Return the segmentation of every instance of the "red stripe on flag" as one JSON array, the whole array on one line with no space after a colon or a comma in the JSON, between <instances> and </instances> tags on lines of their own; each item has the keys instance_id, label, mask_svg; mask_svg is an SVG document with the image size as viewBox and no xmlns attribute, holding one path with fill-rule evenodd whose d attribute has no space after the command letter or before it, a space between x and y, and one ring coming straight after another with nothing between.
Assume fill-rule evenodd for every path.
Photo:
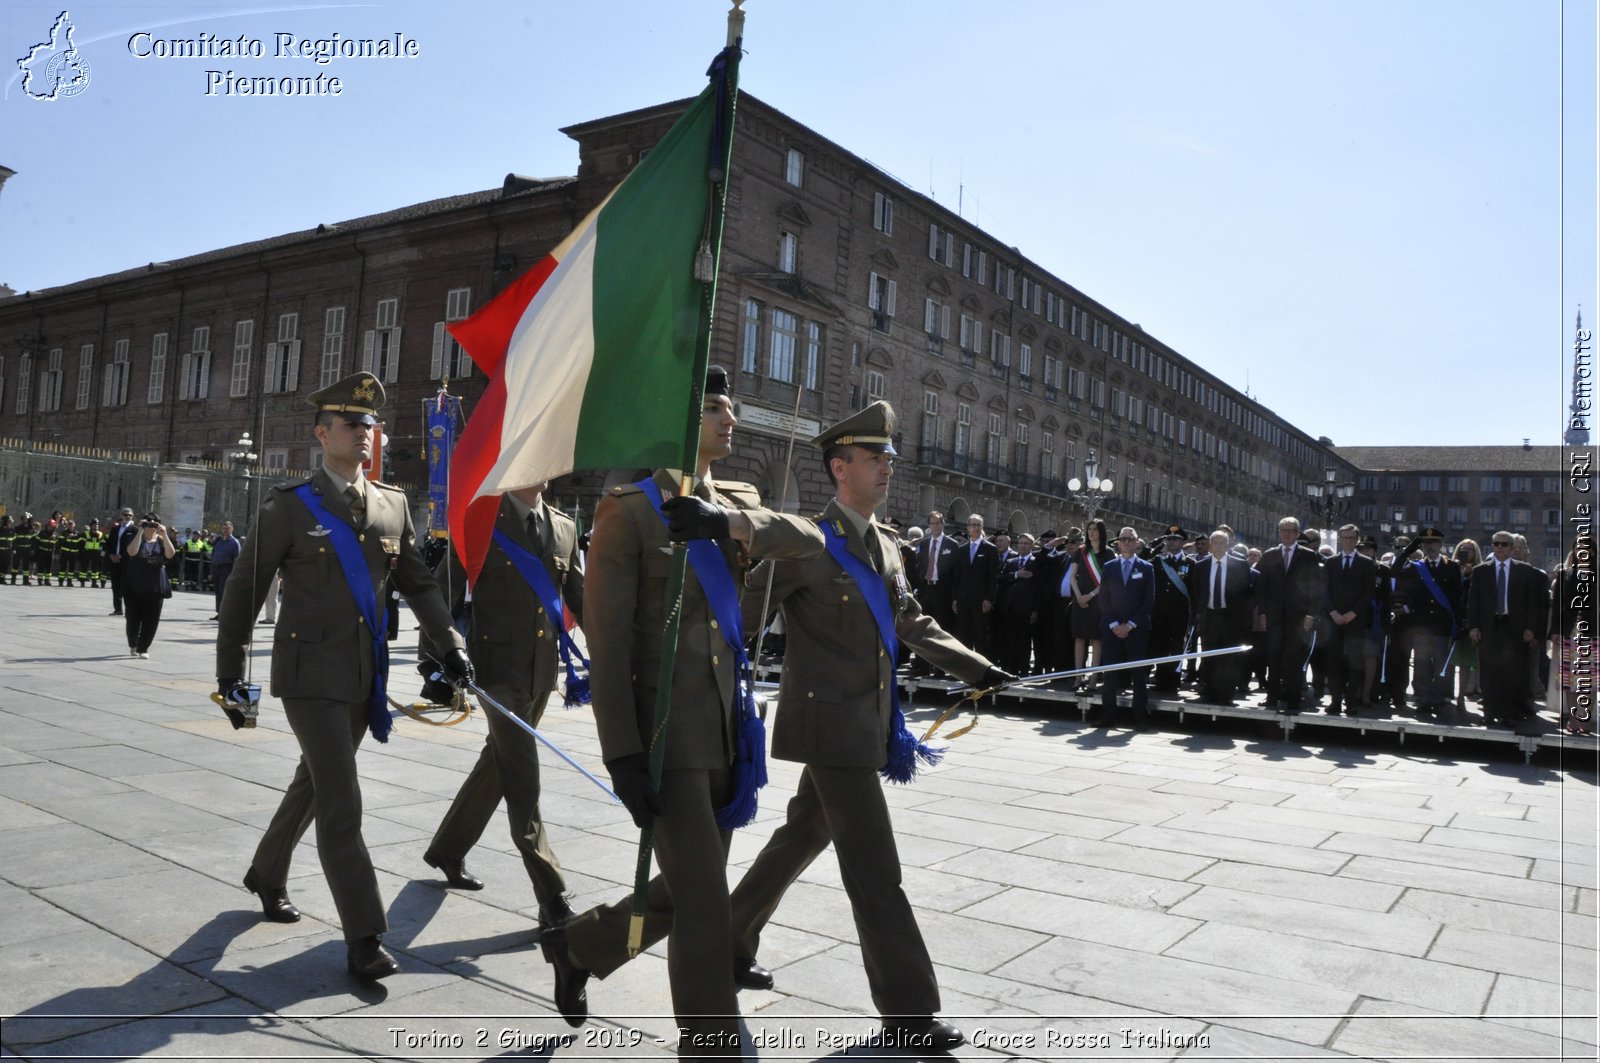
<instances>
[{"instance_id":1,"label":"red stripe on flag","mask_svg":"<svg viewBox=\"0 0 1600 1063\"><path fill-rule=\"evenodd\" d=\"M510 340L527 307L559 263L553 255L547 255L533 267L515 280L476 313L465 320L448 324L447 328L481 370L491 376L498 374L506 355Z\"/></svg>"},{"instance_id":2,"label":"red stripe on flag","mask_svg":"<svg viewBox=\"0 0 1600 1063\"><path fill-rule=\"evenodd\" d=\"M499 506L499 495L479 496L482 485L500 457L503 422L507 398L505 383L500 374L512 335L530 303L559 263L550 254L514 281L474 315L446 326L479 368L489 377L489 384L454 447L449 474L448 522L452 541L466 571L469 586L475 583L485 558Z\"/></svg>"}]
</instances>

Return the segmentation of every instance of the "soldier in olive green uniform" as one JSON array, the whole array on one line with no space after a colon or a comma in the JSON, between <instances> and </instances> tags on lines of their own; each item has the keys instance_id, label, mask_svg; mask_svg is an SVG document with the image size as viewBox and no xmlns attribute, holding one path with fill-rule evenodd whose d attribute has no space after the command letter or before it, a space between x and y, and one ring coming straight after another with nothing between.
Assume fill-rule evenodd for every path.
<instances>
[{"instance_id":1,"label":"soldier in olive green uniform","mask_svg":"<svg viewBox=\"0 0 1600 1063\"><path fill-rule=\"evenodd\" d=\"M497 540L490 545L477 581L471 589L468 636L480 684L497 701L537 727L563 666L559 634L563 615L552 615L498 538L502 534L532 562L542 565L559 599L581 624L583 613L583 575L575 521L543 501L543 484L504 495L496 521ZM522 857L538 903L541 926L554 926L573 916L564 894L566 885L539 812L540 769L535 738L492 709L487 714L489 733L485 747L437 830L423 860L444 872L451 886L474 890L484 885L464 867L465 855L477 842L504 795L513 841ZM454 550L436 573L450 600L452 616L460 612L468 596L465 570ZM442 658L436 647L424 644L425 653Z\"/></svg>"},{"instance_id":2,"label":"soldier in olive green uniform","mask_svg":"<svg viewBox=\"0 0 1600 1063\"><path fill-rule=\"evenodd\" d=\"M894 532L872 518L886 500L892 474L894 410L881 400L815 437L837 492L819 518L830 538L829 552L804 562L760 566L745 597L747 631L760 628L764 584L770 581L772 606L783 608L787 642L772 743L773 757L806 764L786 818L732 893L732 915L741 984L771 986L771 975L754 964L760 934L790 885L831 842L835 849L857 927L868 980L889 1048L948 1050L965 1042L957 1028L935 1017L941 1002L932 964L901 882L901 867L879 773L890 759L891 738L905 727L897 712L895 656L887 647L867 595L877 595L897 641L934 665L971 683L987 686L1012 678L939 628L911 595ZM847 551L854 567L834 555L833 550ZM861 580L882 581L879 589Z\"/></svg>"},{"instance_id":3,"label":"soldier in olive green uniform","mask_svg":"<svg viewBox=\"0 0 1600 1063\"><path fill-rule=\"evenodd\" d=\"M387 927L385 910L361 830L362 806L355 752L370 724L385 736L389 717L380 692L388 662L381 636L382 598L391 579L406 597L429 640L445 648L445 675L457 683L471 678L471 668L444 601L417 550L408 502L402 491L362 478L361 462L371 457L372 427L385 398L382 384L361 372L309 397L318 412L314 431L323 451L323 466L306 482L274 488L263 503L223 597L217 645L218 684L225 696L240 688L255 620L276 574L282 572L283 600L274 636L271 683L303 752L296 772L256 851L244 885L260 896L267 919L291 923L300 918L285 890L292 851L315 818L318 851L348 945L348 968L359 978L383 978L399 968L378 937Z\"/></svg>"},{"instance_id":4,"label":"soldier in olive green uniform","mask_svg":"<svg viewBox=\"0 0 1600 1063\"><path fill-rule=\"evenodd\" d=\"M658 790L649 784L648 768L671 556L668 526L640 484L614 488L598 505L586 572L584 628L590 652L593 707L604 758L616 790L640 827L654 821L654 847L661 874L651 882L643 937L646 946L668 935L668 972L683 1056L740 1055L740 1044L725 868L731 832L718 827L715 811L730 803L737 738L736 658L692 567L684 582L670 712L665 729L665 767ZM803 558L816 555L823 541L814 523L762 509L753 486L710 479L711 463L731 453L734 419L725 370L713 367L707 375L694 494L677 498L679 474L663 469L652 476L677 539L712 539L736 587L748 556ZM547 959L556 966L556 1004L569 1023L580 1024L588 1013L584 986L590 974L604 977L627 961L628 899L594 909L542 936Z\"/></svg>"}]
</instances>

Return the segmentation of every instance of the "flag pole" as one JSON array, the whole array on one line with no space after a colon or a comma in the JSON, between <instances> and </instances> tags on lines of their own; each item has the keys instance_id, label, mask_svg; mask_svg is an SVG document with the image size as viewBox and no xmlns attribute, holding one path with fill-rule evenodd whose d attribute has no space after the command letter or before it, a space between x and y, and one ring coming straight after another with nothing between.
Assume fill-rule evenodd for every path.
<instances>
[{"instance_id":1,"label":"flag pole","mask_svg":"<svg viewBox=\"0 0 1600 1063\"><path fill-rule=\"evenodd\" d=\"M702 283L702 311L695 342L694 362L678 495L690 495L698 459L705 377L708 367L714 310L717 267L723 230L728 172L731 155L738 68L743 26L742 0L734 0L728 15L727 45L713 62L710 74L719 80L717 116L708 164L709 190L702 241L693 263L695 279ZM651 784L659 789L665 754L666 725L669 717L687 559L686 544L673 542L665 600L668 605L663 633L654 715L648 748L648 768ZM642 951L653 842L653 823L640 830L627 945L630 959Z\"/></svg>"}]
</instances>

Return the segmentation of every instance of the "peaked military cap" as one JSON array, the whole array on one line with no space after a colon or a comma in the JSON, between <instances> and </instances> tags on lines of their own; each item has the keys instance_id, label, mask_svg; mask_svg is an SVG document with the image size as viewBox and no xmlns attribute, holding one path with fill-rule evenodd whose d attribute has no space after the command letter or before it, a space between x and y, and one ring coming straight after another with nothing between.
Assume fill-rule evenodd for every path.
<instances>
[{"instance_id":1,"label":"peaked military cap","mask_svg":"<svg viewBox=\"0 0 1600 1063\"><path fill-rule=\"evenodd\" d=\"M307 402L320 411L342 414L349 421L369 425L377 424L377 413L387 400L383 384L369 372L358 372L309 396Z\"/></svg>"},{"instance_id":2,"label":"peaked military cap","mask_svg":"<svg viewBox=\"0 0 1600 1063\"><path fill-rule=\"evenodd\" d=\"M1433 527L1425 527L1417 534L1417 541L1425 542L1432 540L1442 541L1444 536L1441 530Z\"/></svg>"},{"instance_id":3,"label":"peaked military cap","mask_svg":"<svg viewBox=\"0 0 1600 1063\"><path fill-rule=\"evenodd\" d=\"M1165 533L1165 538L1176 538L1187 542L1188 536L1180 524L1170 524Z\"/></svg>"},{"instance_id":4,"label":"peaked military cap","mask_svg":"<svg viewBox=\"0 0 1600 1063\"><path fill-rule=\"evenodd\" d=\"M860 411L826 429L812 440L812 444L823 450L842 445L854 445L872 451L893 455L897 454L892 443L895 421L894 409L885 401L879 400Z\"/></svg>"},{"instance_id":5,"label":"peaked military cap","mask_svg":"<svg viewBox=\"0 0 1600 1063\"><path fill-rule=\"evenodd\" d=\"M1369 535L1361 537L1356 545L1358 549L1363 548L1377 550L1378 546L1376 539Z\"/></svg>"}]
</instances>

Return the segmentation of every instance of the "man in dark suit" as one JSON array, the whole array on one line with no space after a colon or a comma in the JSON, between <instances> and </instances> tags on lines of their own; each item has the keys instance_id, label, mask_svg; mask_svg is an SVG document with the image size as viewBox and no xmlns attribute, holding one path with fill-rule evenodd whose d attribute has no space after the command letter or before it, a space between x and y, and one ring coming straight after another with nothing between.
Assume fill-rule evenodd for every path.
<instances>
[{"instance_id":1,"label":"man in dark suit","mask_svg":"<svg viewBox=\"0 0 1600 1063\"><path fill-rule=\"evenodd\" d=\"M999 580L997 615L999 619L999 642L997 654L1001 666L1009 672L1020 674L1029 671L1031 654L1042 613L1048 608L1048 585L1042 573L1046 567L1044 554L1035 552L1033 535L1023 531L1017 538L1018 551L1002 564Z\"/></svg>"},{"instance_id":2,"label":"man in dark suit","mask_svg":"<svg viewBox=\"0 0 1600 1063\"><path fill-rule=\"evenodd\" d=\"M1443 533L1438 528L1423 528L1410 550L1421 548L1422 556L1408 561L1404 555L1395 560L1395 610L1403 615L1406 634L1401 643L1402 655L1413 659L1412 687L1417 696L1417 714L1440 713L1448 717L1446 710L1451 694L1449 675L1442 676L1452 640L1459 631L1464 614L1464 589L1458 564L1442 556Z\"/></svg>"},{"instance_id":3,"label":"man in dark suit","mask_svg":"<svg viewBox=\"0 0 1600 1063\"><path fill-rule=\"evenodd\" d=\"M107 536L105 547L108 576L113 598L113 609L109 615L123 615L122 588L122 577L127 568L123 563L129 542L140 535L132 509L125 507L119 512L118 521Z\"/></svg>"},{"instance_id":4,"label":"man in dark suit","mask_svg":"<svg viewBox=\"0 0 1600 1063\"><path fill-rule=\"evenodd\" d=\"M1120 664L1147 658L1155 595L1155 571L1150 562L1136 556L1139 540L1132 527L1123 527L1115 543L1120 556L1104 565L1101 588L1102 665ZM1133 728L1141 732L1150 730L1148 714L1147 668L1126 669L1131 675ZM1096 727L1109 726L1117 712L1117 694L1121 687L1121 671L1104 676L1100 708L1090 721Z\"/></svg>"},{"instance_id":5,"label":"man in dark suit","mask_svg":"<svg viewBox=\"0 0 1600 1063\"><path fill-rule=\"evenodd\" d=\"M1249 636L1255 592L1255 573L1245 559L1229 552L1230 536L1225 530L1212 532L1208 542L1208 554L1189 569L1188 579L1194 626L1205 651L1244 645ZM1200 700L1209 704L1232 705L1238 693L1243 654L1204 659L1200 662L1198 675Z\"/></svg>"},{"instance_id":6,"label":"man in dark suit","mask_svg":"<svg viewBox=\"0 0 1600 1063\"><path fill-rule=\"evenodd\" d=\"M953 591L951 605L954 616L953 634L965 645L981 654L988 652L989 617L998 593L999 553L995 546L984 538L984 518L974 512L967 520L968 541L955 549L952 567Z\"/></svg>"},{"instance_id":7,"label":"man in dark suit","mask_svg":"<svg viewBox=\"0 0 1600 1063\"><path fill-rule=\"evenodd\" d=\"M1377 578L1375 562L1356 550L1361 535L1355 524L1346 524L1337 531L1338 551L1324 566L1327 581L1325 614L1330 622L1328 651L1330 702L1326 710L1329 715L1337 715L1342 711L1354 717L1362 700L1367 640L1371 625L1373 596Z\"/></svg>"},{"instance_id":8,"label":"man in dark suit","mask_svg":"<svg viewBox=\"0 0 1600 1063\"><path fill-rule=\"evenodd\" d=\"M1258 566L1256 627L1267 635L1268 673L1268 705L1285 714L1298 714L1301 707L1307 652L1310 647L1315 616L1320 612L1326 586L1317 553L1299 544L1300 522L1294 517L1284 517L1278 524L1280 546L1264 550Z\"/></svg>"},{"instance_id":9,"label":"man in dark suit","mask_svg":"<svg viewBox=\"0 0 1600 1063\"><path fill-rule=\"evenodd\" d=\"M945 533L943 513L937 510L929 512L927 532L918 544L915 560L908 574L910 584L923 611L948 633L953 627L951 604L954 584L953 573L956 552L960 545L957 539Z\"/></svg>"},{"instance_id":10,"label":"man in dark suit","mask_svg":"<svg viewBox=\"0 0 1600 1063\"><path fill-rule=\"evenodd\" d=\"M1492 559L1473 568L1466 619L1470 635L1480 652L1480 670L1486 726L1520 725L1532 720L1533 714L1526 678L1529 656L1544 637L1548 619L1548 585L1533 566L1513 558L1514 538L1508 531L1496 531L1491 537Z\"/></svg>"}]
</instances>

